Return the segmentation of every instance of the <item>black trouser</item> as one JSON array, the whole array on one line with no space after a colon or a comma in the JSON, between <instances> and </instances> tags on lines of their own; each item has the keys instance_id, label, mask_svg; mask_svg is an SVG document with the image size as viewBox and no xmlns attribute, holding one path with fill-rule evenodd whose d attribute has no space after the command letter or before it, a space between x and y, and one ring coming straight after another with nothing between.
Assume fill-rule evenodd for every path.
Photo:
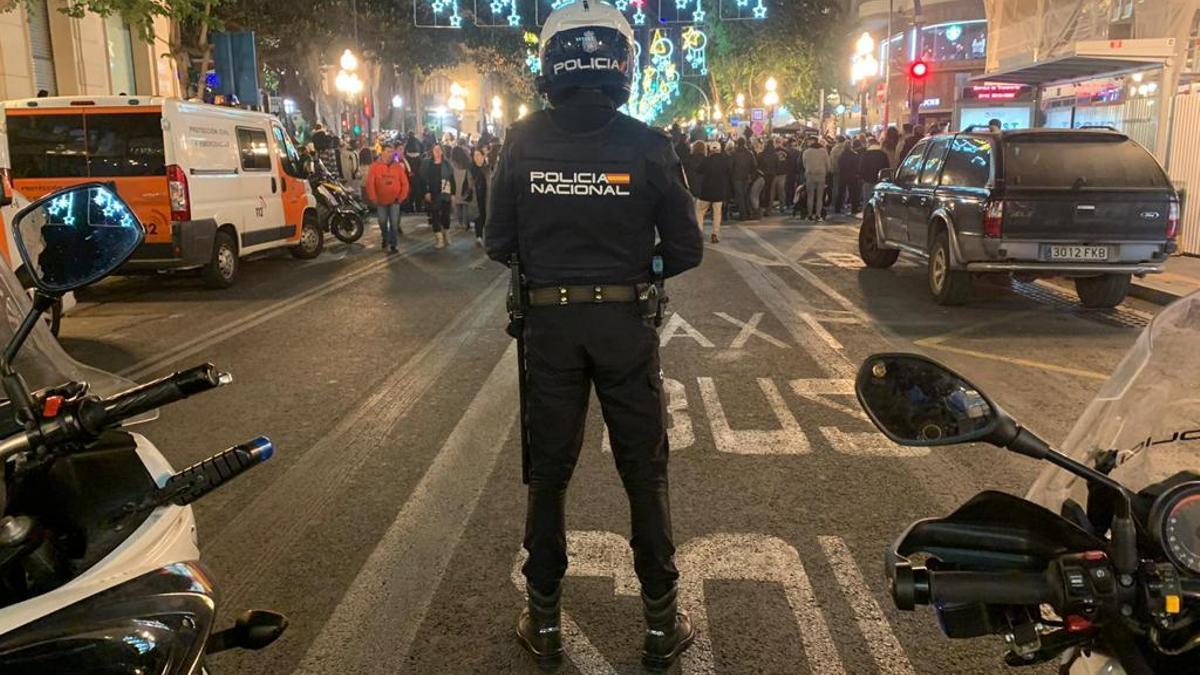
<instances>
[{"instance_id":1,"label":"black trouser","mask_svg":"<svg viewBox=\"0 0 1200 675\"><path fill-rule=\"evenodd\" d=\"M527 414L530 436L530 476L524 546L530 555L522 570L531 586L543 593L554 592L567 569L564 508L566 489L581 450L590 391L594 384L609 431L614 459L629 500L635 570L646 593L656 598L674 586L678 573L674 564L668 492L668 450L657 332L640 317L636 303L613 303L531 307L525 321L527 379Z\"/></svg>"},{"instance_id":2,"label":"black trouser","mask_svg":"<svg viewBox=\"0 0 1200 675\"><path fill-rule=\"evenodd\" d=\"M475 220L475 233L477 238L482 238L487 215L487 203L486 194L482 194L477 197L478 215Z\"/></svg>"},{"instance_id":3,"label":"black trouser","mask_svg":"<svg viewBox=\"0 0 1200 675\"><path fill-rule=\"evenodd\" d=\"M744 221L750 219L754 216L751 211L749 196L749 190L750 184L748 179L735 179L733 182L734 201L738 211L739 219Z\"/></svg>"},{"instance_id":4,"label":"black trouser","mask_svg":"<svg viewBox=\"0 0 1200 675\"><path fill-rule=\"evenodd\" d=\"M450 230L450 212L452 207L449 197L443 199L441 195L435 195L429 205L430 224L434 233Z\"/></svg>"}]
</instances>

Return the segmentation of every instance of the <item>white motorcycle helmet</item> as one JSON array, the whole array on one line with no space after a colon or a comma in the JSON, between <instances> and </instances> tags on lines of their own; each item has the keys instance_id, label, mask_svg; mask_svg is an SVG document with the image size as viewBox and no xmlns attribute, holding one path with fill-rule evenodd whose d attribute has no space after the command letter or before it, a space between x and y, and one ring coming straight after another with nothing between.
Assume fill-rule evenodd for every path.
<instances>
[{"instance_id":1,"label":"white motorcycle helmet","mask_svg":"<svg viewBox=\"0 0 1200 675\"><path fill-rule=\"evenodd\" d=\"M633 31L623 14L613 5L597 0L579 0L553 11L547 19L540 37L539 57L541 62L541 72L536 81L537 90L553 102L571 90L581 88L599 89L621 106L630 97L633 68L637 67L633 60Z\"/></svg>"}]
</instances>

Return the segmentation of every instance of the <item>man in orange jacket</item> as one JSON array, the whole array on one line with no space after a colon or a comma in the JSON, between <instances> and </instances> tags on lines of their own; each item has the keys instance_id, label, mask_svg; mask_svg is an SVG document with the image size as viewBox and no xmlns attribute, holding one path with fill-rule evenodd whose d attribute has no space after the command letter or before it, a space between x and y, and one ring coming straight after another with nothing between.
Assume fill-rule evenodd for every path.
<instances>
[{"instance_id":1,"label":"man in orange jacket","mask_svg":"<svg viewBox=\"0 0 1200 675\"><path fill-rule=\"evenodd\" d=\"M366 177L365 188L367 200L376 206L382 240L382 248L393 253L398 252L398 238L401 233L401 204L409 195L409 180L404 164L399 161L399 148L394 144L386 144L381 154L370 166Z\"/></svg>"}]
</instances>

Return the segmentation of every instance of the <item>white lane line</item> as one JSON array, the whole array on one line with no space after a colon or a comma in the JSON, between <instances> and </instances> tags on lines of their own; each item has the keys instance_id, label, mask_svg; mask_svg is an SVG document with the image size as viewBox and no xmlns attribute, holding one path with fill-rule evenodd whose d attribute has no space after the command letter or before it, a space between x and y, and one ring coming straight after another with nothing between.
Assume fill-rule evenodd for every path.
<instances>
[{"instance_id":1,"label":"white lane line","mask_svg":"<svg viewBox=\"0 0 1200 675\"><path fill-rule=\"evenodd\" d=\"M518 414L511 398L517 386L515 343L507 349L471 403L394 522L385 533L302 660L297 673L366 672L403 672L409 649L498 459Z\"/></svg>"},{"instance_id":2,"label":"white lane line","mask_svg":"<svg viewBox=\"0 0 1200 675\"><path fill-rule=\"evenodd\" d=\"M769 266L783 266L784 263L762 257L754 254L742 252L731 248L728 246L708 246L705 251L715 251L727 256L735 257L762 265Z\"/></svg>"},{"instance_id":3,"label":"white lane line","mask_svg":"<svg viewBox=\"0 0 1200 675\"><path fill-rule=\"evenodd\" d=\"M698 382L705 411L709 419L714 444L718 452L745 455L805 454L812 451L807 436L784 400L776 384L770 378L758 378L758 383L780 425L778 430L767 430L731 429L713 378L699 376Z\"/></svg>"},{"instance_id":4,"label":"white lane line","mask_svg":"<svg viewBox=\"0 0 1200 675\"><path fill-rule=\"evenodd\" d=\"M816 274L790 259L779 249L752 230L744 230L749 237L754 240L765 250L804 279L808 283L819 290L854 316L862 318L862 310L846 297L821 279Z\"/></svg>"},{"instance_id":5,"label":"white lane line","mask_svg":"<svg viewBox=\"0 0 1200 675\"><path fill-rule=\"evenodd\" d=\"M749 321L744 322L724 312L714 312L715 315L739 327L740 331L730 345L728 349L742 349L751 337L756 336L779 348L790 349L789 345L759 330L758 326L764 316L764 312L757 312L752 315Z\"/></svg>"},{"instance_id":6,"label":"white lane line","mask_svg":"<svg viewBox=\"0 0 1200 675\"><path fill-rule=\"evenodd\" d=\"M804 323L808 325L816 335L824 341L829 347L838 352L843 352L845 347L827 330L822 325L811 313L805 312L800 312L799 316Z\"/></svg>"},{"instance_id":7,"label":"white lane line","mask_svg":"<svg viewBox=\"0 0 1200 675\"><path fill-rule=\"evenodd\" d=\"M817 538L824 550L836 578L853 612L859 628L880 672L889 675L915 675L914 669L900 643L866 583L849 549L842 538L834 536L821 536Z\"/></svg>"},{"instance_id":8,"label":"white lane line","mask_svg":"<svg viewBox=\"0 0 1200 675\"><path fill-rule=\"evenodd\" d=\"M168 351L160 353L131 365L118 373L123 376L137 380L187 358L206 351L214 345L247 331L305 304L336 291L386 267L394 261L405 258L431 247L432 243L424 242L403 251L400 255L379 259L303 292L265 306L247 315L237 317L192 339L184 341Z\"/></svg>"},{"instance_id":9,"label":"white lane line","mask_svg":"<svg viewBox=\"0 0 1200 675\"><path fill-rule=\"evenodd\" d=\"M472 302L464 306L457 316L381 384L373 395L340 420L337 425L308 448L281 449L298 455L284 474L259 493L236 516L225 519L223 527L211 535L205 552L208 559L239 560L236 576L225 587L224 605L237 608L261 576L280 569L310 525L337 511L339 497L354 475L372 459L395 449L386 444L394 427L423 401L428 391L453 364L458 354L482 332L498 330L494 317L503 296L499 291L509 274L501 273Z\"/></svg>"}]
</instances>

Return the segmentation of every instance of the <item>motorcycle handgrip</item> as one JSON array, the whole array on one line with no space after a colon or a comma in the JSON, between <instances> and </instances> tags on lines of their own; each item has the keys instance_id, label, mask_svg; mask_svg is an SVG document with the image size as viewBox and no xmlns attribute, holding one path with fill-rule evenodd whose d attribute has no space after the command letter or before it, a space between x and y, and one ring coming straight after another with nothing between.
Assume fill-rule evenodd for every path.
<instances>
[{"instance_id":1,"label":"motorcycle handgrip","mask_svg":"<svg viewBox=\"0 0 1200 675\"><path fill-rule=\"evenodd\" d=\"M246 443L229 448L189 467L171 476L161 490L171 495L171 502L183 506L191 503L249 469L271 458L275 450L273 443L265 436L261 436Z\"/></svg>"},{"instance_id":2,"label":"motorcycle handgrip","mask_svg":"<svg viewBox=\"0 0 1200 675\"><path fill-rule=\"evenodd\" d=\"M1045 573L1027 572L981 572L959 571L932 571L929 576L930 598L935 604L966 603L1020 605L1033 605L1054 602L1055 593Z\"/></svg>"},{"instance_id":3,"label":"motorcycle handgrip","mask_svg":"<svg viewBox=\"0 0 1200 675\"><path fill-rule=\"evenodd\" d=\"M221 373L210 362L184 371L178 372L139 386L100 401L101 411L89 415L85 423L95 432L118 425L125 420L222 385L230 381L229 376Z\"/></svg>"}]
</instances>

